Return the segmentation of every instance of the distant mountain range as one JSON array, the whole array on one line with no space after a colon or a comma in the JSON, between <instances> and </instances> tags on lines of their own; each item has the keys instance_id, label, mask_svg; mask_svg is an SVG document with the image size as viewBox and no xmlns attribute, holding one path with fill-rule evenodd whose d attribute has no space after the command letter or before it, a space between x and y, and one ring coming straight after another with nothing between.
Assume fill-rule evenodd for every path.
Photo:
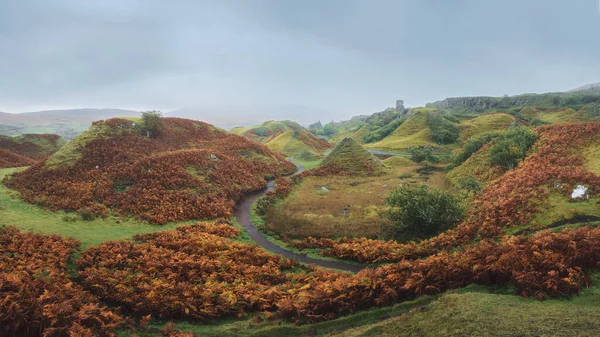
<instances>
[{"instance_id":1,"label":"distant mountain range","mask_svg":"<svg viewBox=\"0 0 600 337\"><path fill-rule=\"evenodd\" d=\"M595 83L582 86L568 91L570 93L575 93L596 94L600 94L600 82L596 83Z\"/></svg>"},{"instance_id":2,"label":"distant mountain range","mask_svg":"<svg viewBox=\"0 0 600 337\"><path fill-rule=\"evenodd\" d=\"M234 127L241 126L251 126L258 125L269 120L292 120L301 124L308 124L331 114L327 111L321 109L300 105L274 104L259 105L229 106L211 107L206 106L198 107L192 107L180 109L166 113L165 116L173 116L204 121L228 130Z\"/></svg>"},{"instance_id":3,"label":"distant mountain range","mask_svg":"<svg viewBox=\"0 0 600 337\"><path fill-rule=\"evenodd\" d=\"M71 139L87 129L92 122L117 117L136 117L140 115L139 111L119 109L87 109L51 110L15 114L11 113L0 112L0 135L39 134L57 134L67 139ZM298 105L253 105L249 106L197 107L180 109L163 113L167 117L178 117L204 121L228 130L236 126L250 126L259 124L270 119L289 119L305 123L321 118L328 113L319 109Z\"/></svg>"},{"instance_id":4,"label":"distant mountain range","mask_svg":"<svg viewBox=\"0 0 600 337\"><path fill-rule=\"evenodd\" d=\"M57 134L67 139L71 139L80 133L88 129L89 125L94 121L115 117L126 117L139 116L139 112L131 110L115 109L71 109L67 110L52 110L33 112L29 112L16 114L0 112L0 134L7 135L30 134Z\"/></svg>"},{"instance_id":5,"label":"distant mountain range","mask_svg":"<svg viewBox=\"0 0 600 337\"><path fill-rule=\"evenodd\" d=\"M292 120L304 125L308 125L314 122L332 116L331 112L309 106L288 104L265 104L259 105L222 106L215 107L203 106L183 108L163 113L167 117L178 117L204 121L227 130L237 126L248 126L259 125L267 120ZM139 111L120 109L99 109L86 108L82 109L51 110L13 114L0 111L0 135L39 134L57 134L67 139L72 139L80 133L88 129L89 125L94 121L118 117L133 117L141 115ZM430 107L458 110L482 112L501 108L507 104L511 106L556 106L570 103L562 98L571 94L581 94L600 95L600 82L582 86L569 91L543 94L530 94L507 97L457 97L426 104ZM357 122L369 116L357 116L346 122ZM558 105L556 100L565 102ZM578 105L586 104L587 100Z\"/></svg>"}]
</instances>

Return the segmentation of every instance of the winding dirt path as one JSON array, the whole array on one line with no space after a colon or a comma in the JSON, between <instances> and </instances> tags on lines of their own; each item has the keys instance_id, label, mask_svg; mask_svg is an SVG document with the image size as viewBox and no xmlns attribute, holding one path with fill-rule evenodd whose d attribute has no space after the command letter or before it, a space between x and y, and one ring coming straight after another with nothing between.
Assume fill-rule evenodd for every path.
<instances>
[{"instance_id":1,"label":"winding dirt path","mask_svg":"<svg viewBox=\"0 0 600 337\"><path fill-rule=\"evenodd\" d=\"M344 263L345 262L315 259L302 254L294 253L279 246L268 240L256 227L252 222L250 216L250 210L254 202L268 191L274 189L274 179L267 182L267 189L245 196L238 205L235 211L235 215L238 221L257 244L274 253L279 254L291 259L295 259L307 264L322 267L353 272L357 272L365 268L367 265ZM295 174L298 174L304 171L304 166L291 160L290 161L297 165L298 169Z\"/></svg>"}]
</instances>

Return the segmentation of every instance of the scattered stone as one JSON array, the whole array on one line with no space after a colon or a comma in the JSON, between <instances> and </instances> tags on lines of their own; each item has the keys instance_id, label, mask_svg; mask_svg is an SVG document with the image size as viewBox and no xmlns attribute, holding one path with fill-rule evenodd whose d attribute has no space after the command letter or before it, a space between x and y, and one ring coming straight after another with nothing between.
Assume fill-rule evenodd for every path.
<instances>
[{"instance_id":1,"label":"scattered stone","mask_svg":"<svg viewBox=\"0 0 600 337\"><path fill-rule=\"evenodd\" d=\"M321 189L321 190L325 192L329 192L329 190L326 186L322 186Z\"/></svg>"},{"instance_id":2,"label":"scattered stone","mask_svg":"<svg viewBox=\"0 0 600 337\"><path fill-rule=\"evenodd\" d=\"M573 191L571 195L571 199L587 199L588 197L588 193L587 195L588 188L585 188L587 187L581 185L577 185L575 189Z\"/></svg>"}]
</instances>

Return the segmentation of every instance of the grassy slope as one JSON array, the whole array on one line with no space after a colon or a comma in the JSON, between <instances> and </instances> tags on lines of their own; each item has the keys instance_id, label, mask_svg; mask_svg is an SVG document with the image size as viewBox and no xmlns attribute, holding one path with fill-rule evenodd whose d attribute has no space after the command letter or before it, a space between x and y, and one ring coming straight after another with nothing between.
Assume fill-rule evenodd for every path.
<instances>
[{"instance_id":1,"label":"grassy slope","mask_svg":"<svg viewBox=\"0 0 600 337\"><path fill-rule=\"evenodd\" d=\"M462 143L469 138L486 132L506 130L510 124L514 121L514 117L508 114L502 113L493 113L479 116L475 118L467 120L459 124L460 133L459 142Z\"/></svg>"},{"instance_id":2,"label":"grassy slope","mask_svg":"<svg viewBox=\"0 0 600 337\"><path fill-rule=\"evenodd\" d=\"M568 108L566 109L557 110L551 111L537 111L533 114L533 118L540 120L544 122L553 124L573 122L591 121L595 119L581 112Z\"/></svg>"},{"instance_id":3,"label":"grassy slope","mask_svg":"<svg viewBox=\"0 0 600 337\"><path fill-rule=\"evenodd\" d=\"M434 109L419 108L421 109L415 109L414 116L408 119L387 137L378 142L367 144L368 148L393 151L406 152L410 146L424 146L432 143L430 140L430 131L426 124L428 111L434 111Z\"/></svg>"},{"instance_id":4,"label":"grassy slope","mask_svg":"<svg viewBox=\"0 0 600 337\"><path fill-rule=\"evenodd\" d=\"M268 121L259 126L243 128L239 127L232 129L231 132L264 144L270 149L290 157L310 162L321 160L324 156L324 151L316 148L303 141L295 131L302 133L305 138L315 137L307 130L297 123L292 121ZM261 132L268 132L269 136L260 136L255 134L253 130L258 130Z\"/></svg>"},{"instance_id":5,"label":"grassy slope","mask_svg":"<svg viewBox=\"0 0 600 337\"><path fill-rule=\"evenodd\" d=\"M45 165L48 167L55 167L60 164L73 165L81 156L81 151L85 146L89 142L103 134L108 128L104 125L100 126L92 126L87 130L78 135L77 137L62 147L51 157L47 160Z\"/></svg>"},{"instance_id":6,"label":"grassy slope","mask_svg":"<svg viewBox=\"0 0 600 337\"><path fill-rule=\"evenodd\" d=\"M364 137L367 132L368 127L367 126L363 126L358 129L354 131L341 131L339 132L330 139L329 142L336 145L344 139L347 138L351 138L355 140L357 142L361 144L364 144Z\"/></svg>"},{"instance_id":7,"label":"grassy slope","mask_svg":"<svg viewBox=\"0 0 600 337\"><path fill-rule=\"evenodd\" d=\"M573 218L574 216L581 215L595 216L600 217L600 208L597 202L600 201L599 197L591 197L587 200L579 202L570 202L570 196L557 192L552 192L544 199L539 210L534 220L529 224L522 227L515 227L510 229L509 233L517 232L522 229L526 229L532 225L539 226L546 226L558 221Z\"/></svg>"},{"instance_id":8,"label":"grassy slope","mask_svg":"<svg viewBox=\"0 0 600 337\"><path fill-rule=\"evenodd\" d=\"M593 195L586 200L578 202L570 202L569 191L567 193L556 191L552 191L543 201L535 219L532 222L533 225L543 226L548 225L560 220L569 219L578 215L587 215L600 217L600 208L598 202L600 202L600 197ZM585 158L584 167L593 173L600 174L600 144L593 144L582 150ZM520 229L515 227L514 232Z\"/></svg>"},{"instance_id":9,"label":"grassy slope","mask_svg":"<svg viewBox=\"0 0 600 337\"><path fill-rule=\"evenodd\" d=\"M497 166L493 167L490 163L490 155L489 146L485 146L476 152L463 163L459 166L451 170L447 175L448 179L455 184L460 180L474 176L483 188L491 181L501 176L506 171L502 168Z\"/></svg>"},{"instance_id":10,"label":"grassy slope","mask_svg":"<svg viewBox=\"0 0 600 337\"><path fill-rule=\"evenodd\" d=\"M66 213L49 211L28 203L18 198L18 193L10 190L0 183L0 225L14 225L24 230L31 230L35 232L56 234L73 237L81 241L83 248L99 244L104 241L128 238L137 233L146 233L173 229L180 225L193 223L196 221L177 223L172 223L162 226L147 224L133 219L125 220L111 217L89 221L78 220L74 222L65 222L62 218ZM23 168L0 169L0 181L7 175Z\"/></svg>"},{"instance_id":11,"label":"grassy slope","mask_svg":"<svg viewBox=\"0 0 600 337\"><path fill-rule=\"evenodd\" d=\"M367 131L363 128L366 124L364 120L356 119L354 120L343 121L336 124L337 133L330 138L329 142L336 145L340 142L345 138L352 138L356 140L360 143L363 143L363 137L366 132Z\"/></svg>"},{"instance_id":12,"label":"grassy slope","mask_svg":"<svg viewBox=\"0 0 600 337\"><path fill-rule=\"evenodd\" d=\"M265 145L272 150L286 155L291 157L308 161L316 161L321 159L325 156L323 152L310 146L296 137L296 131L290 129L278 135L274 138L266 142ZM302 133L307 131L298 131ZM308 135L308 137L313 137L312 135Z\"/></svg>"},{"instance_id":13,"label":"grassy slope","mask_svg":"<svg viewBox=\"0 0 600 337\"><path fill-rule=\"evenodd\" d=\"M419 310L414 310L405 315L331 335L348 337L369 336L597 336L600 328L600 301L597 302L598 288L586 290L579 296L569 300L548 300L543 302L516 296L473 292L447 293L438 300Z\"/></svg>"}]
</instances>

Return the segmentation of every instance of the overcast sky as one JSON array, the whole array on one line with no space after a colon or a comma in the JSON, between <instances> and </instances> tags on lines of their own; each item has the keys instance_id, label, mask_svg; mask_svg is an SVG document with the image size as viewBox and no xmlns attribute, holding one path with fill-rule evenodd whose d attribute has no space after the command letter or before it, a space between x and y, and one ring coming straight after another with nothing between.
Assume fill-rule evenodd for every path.
<instances>
[{"instance_id":1,"label":"overcast sky","mask_svg":"<svg viewBox=\"0 0 600 337\"><path fill-rule=\"evenodd\" d=\"M496 95L564 90L600 80L600 13L598 0L235 0L148 0L0 0L0 111L15 112L63 108L98 107L171 110L186 107L207 107L279 105L301 105L323 111L323 120L375 112L394 104L396 99L404 99L409 107L451 96Z\"/></svg>"}]
</instances>

